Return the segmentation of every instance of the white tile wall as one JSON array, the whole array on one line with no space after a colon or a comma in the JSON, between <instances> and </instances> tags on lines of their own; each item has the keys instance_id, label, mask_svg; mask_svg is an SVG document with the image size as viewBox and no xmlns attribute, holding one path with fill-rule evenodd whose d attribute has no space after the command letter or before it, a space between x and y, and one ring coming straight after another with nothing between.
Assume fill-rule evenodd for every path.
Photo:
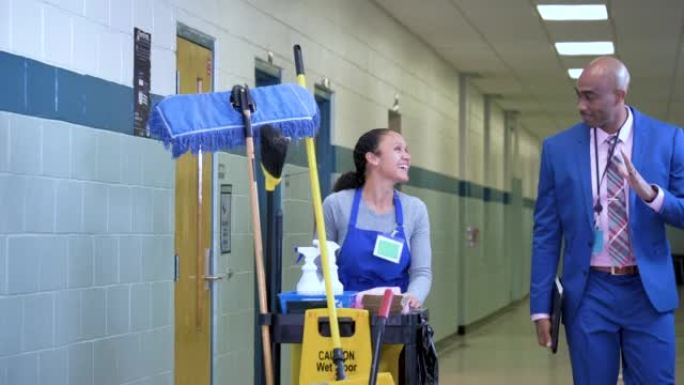
<instances>
[{"instance_id":1,"label":"white tile wall","mask_svg":"<svg viewBox=\"0 0 684 385\"><path fill-rule=\"evenodd\" d=\"M93 284L94 258L94 242L92 237L84 235L69 236L68 243L67 280L68 284L68 288L77 288L88 287Z\"/></svg>"},{"instance_id":2,"label":"white tile wall","mask_svg":"<svg viewBox=\"0 0 684 385\"><path fill-rule=\"evenodd\" d=\"M26 354L9 357L7 360L7 384L36 384L38 381L38 353L29 353L31 354Z\"/></svg>"},{"instance_id":3,"label":"white tile wall","mask_svg":"<svg viewBox=\"0 0 684 385\"><path fill-rule=\"evenodd\" d=\"M7 263L6 254L6 241L5 237L0 235L0 296L5 295L7 288L7 279L6 272L7 268L6 263Z\"/></svg>"},{"instance_id":4,"label":"white tile wall","mask_svg":"<svg viewBox=\"0 0 684 385\"><path fill-rule=\"evenodd\" d=\"M104 131L97 131L96 146L96 152L97 156L96 161L96 180L107 183L120 183L121 179L121 160L125 155L121 146L122 135Z\"/></svg>"},{"instance_id":5,"label":"white tile wall","mask_svg":"<svg viewBox=\"0 0 684 385\"><path fill-rule=\"evenodd\" d=\"M80 344L70 345L68 349L68 379L70 385L94 385L93 380L93 372L94 368L93 361L93 342L85 342Z\"/></svg>"},{"instance_id":6,"label":"white tile wall","mask_svg":"<svg viewBox=\"0 0 684 385\"><path fill-rule=\"evenodd\" d=\"M44 28L45 32L44 45L45 61L51 64L61 67L67 67L71 65L72 43L72 17L65 11L59 8L52 6L44 6Z\"/></svg>"},{"instance_id":7,"label":"white tile wall","mask_svg":"<svg viewBox=\"0 0 684 385\"><path fill-rule=\"evenodd\" d=\"M0 300L0 325L0 356L15 355L21 352L21 344L22 316L23 306L21 297L2 297Z\"/></svg>"},{"instance_id":8,"label":"white tile wall","mask_svg":"<svg viewBox=\"0 0 684 385\"><path fill-rule=\"evenodd\" d=\"M81 311L80 316L81 330L80 337L86 339L92 339L105 337L106 331L106 289L102 288L91 288L85 289L81 292Z\"/></svg>"},{"instance_id":9,"label":"white tile wall","mask_svg":"<svg viewBox=\"0 0 684 385\"><path fill-rule=\"evenodd\" d=\"M66 288L67 274L67 251L68 243L66 238L58 236L48 236L40 236L36 241L39 245L40 249L39 260L39 274L38 278L40 283L40 291L62 290Z\"/></svg>"},{"instance_id":10,"label":"white tile wall","mask_svg":"<svg viewBox=\"0 0 684 385\"><path fill-rule=\"evenodd\" d=\"M54 317L54 294L38 294L24 297L23 304L22 343L22 351L27 352L49 348L54 346L54 335L53 331Z\"/></svg>"},{"instance_id":11,"label":"white tile wall","mask_svg":"<svg viewBox=\"0 0 684 385\"><path fill-rule=\"evenodd\" d=\"M154 0L136 0L133 5L133 16L134 26L146 32L153 33L154 18L153 14Z\"/></svg>"},{"instance_id":12,"label":"white tile wall","mask_svg":"<svg viewBox=\"0 0 684 385\"><path fill-rule=\"evenodd\" d=\"M162 48L173 50L176 48L176 22L174 14L174 9L165 1L154 1L153 5L154 9L152 15L153 19L152 40L153 45Z\"/></svg>"},{"instance_id":13,"label":"white tile wall","mask_svg":"<svg viewBox=\"0 0 684 385\"><path fill-rule=\"evenodd\" d=\"M122 75L121 84L125 85L132 88L133 86L134 44L134 40L133 35L129 37L125 35L124 36L121 41L122 47Z\"/></svg>"},{"instance_id":14,"label":"white tile wall","mask_svg":"<svg viewBox=\"0 0 684 385\"><path fill-rule=\"evenodd\" d=\"M133 34L133 13L132 0L118 0L109 2L109 26L116 31L126 34Z\"/></svg>"},{"instance_id":15,"label":"white tile wall","mask_svg":"<svg viewBox=\"0 0 684 385\"><path fill-rule=\"evenodd\" d=\"M82 187L82 183L69 180L58 180L56 183L56 193L55 232L60 233L78 233L82 231L82 204L83 200Z\"/></svg>"},{"instance_id":16,"label":"white tile wall","mask_svg":"<svg viewBox=\"0 0 684 385\"><path fill-rule=\"evenodd\" d=\"M4 114L0 114L0 173L8 170L9 166L10 126L10 121L9 116Z\"/></svg>"},{"instance_id":17,"label":"white tile wall","mask_svg":"<svg viewBox=\"0 0 684 385\"><path fill-rule=\"evenodd\" d=\"M12 175L0 175L0 212L4 213L0 217L0 233L20 233L24 228L23 203L25 191L26 178L22 176Z\"/></svg>"},{"instance_id":18,"label":"white tile wall","mask_svg":"<svg viewBox=\"0 0 684 385\"><path fill-rule=\"evenodd\" d=\"M63 346L72 344L81 339L81 290L67 290L55 293L55 346Z\"/></svg>"},{"instance_id":19,"label":"white tile wall","mask_svg":"<svg viewBox=\"0 0 684 385\"><path fill-rule=\"evenodd\" d=\"M83 230L87 233L95 233L97 234L106 233L107 229L107 185L99 183L83 183L83 192L84 196L83 201Z\"/></svg>"},{"instance_id":20,"label":"white tile wall","mask_svg":"<svg viewBox=\"0 0 684 385\"><path fill-rule=\"evenodd\" d=\"M0 0L0 50L10 51L11 49L12 25L11 20L11 6L12 0Z\"/></svg>"},{"instance_id":21,"label":"white tile wall","mask_svg":"<svg viewBox=\"0 0 684 385\"><path fill-rule=\"evenodd\" d=\"M151 324L151 309L150 284L143 283L141 284L135 284L131 286L131 331L136 332L149 329Z\"/></svg>"},{"instance_id":22,"label":"white tile wall","mask_svg":"<svg viewBox=\"0 0 684 385\"><path fill-rule=\"evenodd\" d=\"M110 336L123 334L129 331L130 296L130 286L112 286L107 289L107 335Z\"/></svg>"},{"instance_id":23,"label":"white tile wall","mask_svg":"<svg viewBox=\"0 0 684 385\"><path fill-rule=\"evenodd\" d=\"M151 65L152 69L151 74L151 92L160 95L166 95L175 94L175 82L176 76L175 67L176 59L175 52L166 48L159 48L153 46L151 52ZM154 36L152 38L154 42Z\"/></svg>"},{"instance_id":24,"label":"white tile wall","mask_svg":"<svg viewBox=\"0 0 684 385\"><path fill-rule=\"evenodd\" d=\"M74 18L73 23L73 70L90 75L97 76L98 62L97 58L99 55L100 49L98 39L99 34L106 28L86 18Z\"/></svg>"},{"instance_id":25,"label":"white tile wall","mask_svg":"<svg viewBox=\"0 0 684 385\"><path fill-rule=\"evenodd\" d=\"M45 0L45 1L53 4L57 7L74 14L79 15L84 15L84 0Z\"/></svg>"},{"instance_id":26,"label":"white tile wall","mask_svg":"<svg viewBox=\"0 0 684 385\"><path fill-rule=\"evenodd\" d=\"M36 150L41 148L41 133L42 119L30 118L19 115L12 115L10 118L9 164L12 171L18 174L40 174L42 153Z\"/></svg>"},{"instance_id":27,"label":"white tile wall","mask_svg":"<svg viewBox=\"0 0 684 385\"><path fill-rule=\"evenodd\" d=\"M97 75L99 77L112 82L121 82L122 72L122 44L121 42L125 35L119 32L108 30L100 30L98 41L99 53L97 58L98 64Z\"/></svg>"},{"instance_id":28,"label":"white tile wall","mask_svg":"<svg viewBox=\"0 0 684 385\"><path fill-rule=\"evenodd\" d=\"M70 128L71 136L71 153L69 154L71 167L71 177L75 179L84 180L94 180L96 176L96 132L85 127L72 125Z\"/></svg>"},{"instance_id":29,"label":"white tile wall","mask_svg":"<svg viewBox=\"0 0 684 385\"><path fill-rule=\"evenodd\" d=\"M11 34L12 38L12 42L11 47L15 53L39 60L43 58L43 6L37 0L12 0L11 10L12 14L12 30Z\"/></svg>"},{"instance_id":30,"label":"white tile wall","mask_svg":"<svg viewBox=\"0 0 684 385\"><path fill-rule=\"evenodd\" d=\"M85 14L87 18L101 24L107 25L109 19L108 0L85 0Z\"/></svg>"},{"instance_id":31,"label":"white tile wall","mask_svg":"<svg viewBox=\"0 0 684 385\"><path fill-rule=\"evenodd\" d=\"M30 236L21 236L17 237L8 237L8 260L7 264L8 286L8 294L34 293L39 291L39 282L36 278L37 268L40 262L41 245L36 241L36 237Z\"/></svg>"},{"instance_id":32,"label":"white tile wall","mask_svg":"<svg viewBox=\"0 0 684 385\"><path fill-rule=\"evenodd\" d=\"M42 170L44 175L63 178L70 176L70 159L69 155L71 152L70 144L71 144L70 132L66 126L66 122L52 121L44 121L42 129L42 143L43 147L42 152Z\"/></svg>"},{"instance_id":33,"label":"white tile wall","mask_svg":"<svg viewBox=\"0 0 684 385\"><path fill-rule=\"evenodd\" d=\"M98 237L95 240L94 271L94 284L97 286L103 286L118 283L118 279L119 263L118 259L119 255L119 244L118 237L110 236Z\"/></svg>"},{"instance_id":34,"label":"white tile wall","mask_svg":"<svg viewBox=\"0 0 684 385\"><path fill-rule=\"evenodd\" d=\"M24 202L25 228L27 232L45 233L54 231L55 219L55 180L40 178L29 178L26 184Z\"/></svg>"},{"instance_id":35,"label":"white tile wall","mask_svg":"<svg viewBox=\"0 0 684 385\"><path fill-rule=\"evenodd\" d=\"M39 358L39 367L38 376L39 378L38 385L66 385L69 383L67 377L67 354L68 350L65 348L45 351L40 353Z\"/></svg>"},{"instance_id":36,"label":"white tile wall","mask_svg":"<svg viewBox=\"0 0 684 385\"><path fill-rule=\"evenodd\" d=\"M145 379L168 379L173 364L173 285L172 280L173 258L172 214L173 205L174 167L170 156L154 141L104 132L85 127L0 112L0 146L12 145L12 152L26 152L30 147L37 155L29 161L10 155L0 172L0 287L0 381L14 385L49 383L54 384L123 384ZM124 179L125 151L136 151L135 168L154 167L144 171L127 173ZM153 366L146 366L142 353L143 335L148 335L147 342L158 345L146 347L147 351L158 353ZM142 226L136 220L147 223L145 234L145 278L143 278L143 237L132 230ZM133 217L133 192L144 197L136 206L150 218ZM104 361L112 348L116 365L110 369Z\"/></svg>"}]
</instances>

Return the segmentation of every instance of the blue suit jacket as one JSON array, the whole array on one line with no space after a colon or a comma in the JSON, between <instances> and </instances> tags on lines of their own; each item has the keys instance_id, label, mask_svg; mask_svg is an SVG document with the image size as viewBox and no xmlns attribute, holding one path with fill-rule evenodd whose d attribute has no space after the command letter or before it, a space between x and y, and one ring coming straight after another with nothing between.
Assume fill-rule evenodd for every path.
<instances>
[{"instance_id":1,"label":"blue suit jacket","mask_svg":"<svg viewBox=\"0 0 684 385\"><path fill-rule=\"evenodd\" d=\"M563 316L566 322L572 321L583 296L589 270L593 244L593 222L590 153L590 128L583 122L544 140L534 220L530 301L531 313L550 313L552 289L560 258L561 244L563 248L562 280L564 288ZM669 243L666 238L665 223L684 228L684 133L681 129L649 117L632 108L634 118L632 160L633 164L647 182L660 186L665 194L663 206L659 214L651 209L631 189L629 196L629 234L644 288L654 308L661 312L673 310L679 305Z\"/></svg>"}]
</instances>

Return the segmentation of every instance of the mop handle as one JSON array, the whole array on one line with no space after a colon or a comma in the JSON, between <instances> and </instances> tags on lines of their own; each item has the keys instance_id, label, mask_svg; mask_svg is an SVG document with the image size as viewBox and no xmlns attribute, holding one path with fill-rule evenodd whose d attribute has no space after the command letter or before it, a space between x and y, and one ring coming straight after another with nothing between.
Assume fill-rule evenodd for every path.
<instances>
[{"instance_id":1,"label":"mop handle","mask_svg":"<svg viewBox=\"0 0 684 385\"><path fill-rule=\"evenodd\" d=\"M313 137L306 137L305 141L309 171L316 230L319 240L325 287L326 299L332 339L333 345L333 360L336 366L336 379L341 380L345 379L343 356L337 315L332 288L330 273L327 239L323 217L322 202L318 174L314 141ZM297 73L297 81L300 86L306 87L306 82L301 47L295 44L294 49L295 65Z\"/></svg>"}]
</instances>

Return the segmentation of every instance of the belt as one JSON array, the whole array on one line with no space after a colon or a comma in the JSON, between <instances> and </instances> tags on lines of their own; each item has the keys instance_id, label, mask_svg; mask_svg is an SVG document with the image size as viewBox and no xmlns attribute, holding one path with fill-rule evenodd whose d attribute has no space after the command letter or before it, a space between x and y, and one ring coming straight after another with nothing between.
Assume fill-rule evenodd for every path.
<instances>
[{"instance_id":1,"label":"belt","mask_svg":"<svg viewBox=\"0 0 684 385\"><path fill-rule=\"evenodd\" d=\"M609 273L612 275L635 275L639 274L638 267L637 265L632 265L628 266L619 267L597 266L591 266L591 270Z\"/></svg>"}]
</instances>

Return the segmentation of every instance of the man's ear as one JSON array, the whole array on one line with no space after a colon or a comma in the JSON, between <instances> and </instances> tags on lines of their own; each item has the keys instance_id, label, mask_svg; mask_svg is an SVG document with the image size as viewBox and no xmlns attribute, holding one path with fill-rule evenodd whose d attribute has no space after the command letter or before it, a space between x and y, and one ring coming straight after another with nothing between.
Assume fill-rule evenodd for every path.
<instances>
[{"instance_id":1,"label":"man's ear","mask_svg":"<svg viewBox=\"0 0 684 385\"><path fill-rule=\"evenodd\" d=\"M623 104L625 103L626 95L627 94L625 90L621 90L619 89L615 91L617 99L618 102L622 102Z\"/></svg>"}]
</instances>

